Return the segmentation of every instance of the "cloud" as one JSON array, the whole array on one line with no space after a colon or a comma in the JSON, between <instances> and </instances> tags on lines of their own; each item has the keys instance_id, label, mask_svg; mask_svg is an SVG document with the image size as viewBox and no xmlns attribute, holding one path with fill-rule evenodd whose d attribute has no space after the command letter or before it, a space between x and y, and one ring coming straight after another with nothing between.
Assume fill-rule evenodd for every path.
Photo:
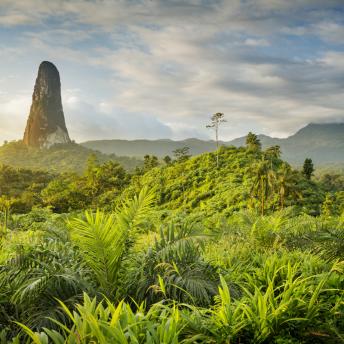
<instances>
[{"instance_id":1,"label":"cloud","mask_svg":"<svg viewBox=\"0 0 344 344\"><path fill-rule=\"evenodd\" d=\"M28 24L32 24L34 23L34 19L31 17L26 15L15 13L7 13L7 15L1 16L0 17L0 25L7 26L14 26Z\"/></svg>"},{"instance_id":2,"label":"cloud","mask_svg":"<svg viewBox=\"0 0 344 344\"><path fill-rule=\"evenodd\" d=\"M330 68L333 68L336 73L340 71L340 72L344 73L344 52L340 52L328 51L319 59L319 62Z\"/></svg>"},{"instance_id":3,"label":"cloud","mask_svg":"<svg viewBox=\"0 0 344 344\"><path fill-rule=\"evenodd\" d=\"M31 98L25 95L19 95L15 98L6 101L7 95L8 94L4 93L1 95L0 93L0 119L1 123L0 132L0 137L3 141L6 140L21 139L23 135L26 122L26 116L28 116L28 110L31 102ZM23 113L23 109L27 110ZM18 130L20 127L21 131Z\"/></svg>"},{"instance_id":4,"label":"cloud","mask_svg":"<svg viewBox=\"0 0 344 344\"><path fill-rule=\"evenodd\" d=\"M13 45L7 46L6 58L10 65L11 50L18 56L43 56L59 63L63 84L71 90L64 89L63 98L67 123L72 136L78 140L119 137L164 137L181 138L191 136L208 137L212 135L205 127L211 114L218 111L224 112L228 120L222 131L223 140L246 134L249 130L286 136L311 121L344 120L342 90L344 85L343 56L343 1L301 0L295 3L279 0L238 1L118 1L65 1L21 0L15 1L3 0L0 5L0 27L22 27L21 32L15 32ZM25 113L23 103L17 105L21 113ZM11 102L11 96L6 94L6 101ZM0 105L0 113L4 112L4 105Z\"/></svg>"},{"instance_id":5,"label":"cloud","mask_svg":"<svg viewBox=\"0 0 344 344\"><path fill-rule=\"evenodd\" d=\"M328 41L334 43L344 44L344 24L331 21L324 21L318 23L314 26L314 30L315 34L318 34L323 40Z\"/></svg>"},{"instance_id":6,"label":"cloud","mask_svg":"<svg viewBox=\"0 0 344 344\"><path fill-rule=\"evenodd\" d=\"M125 139L146 138L150 139L158 137L162 138L171 136L172 131L169 127L153 117L145 114L129 113L116 108L111 103L102 102L96 105L87 102L79 97L81 90L67 90L63 96L64 100L64 111L66 119L66 124L69 129L70 136L79 142L89 140L102 138L103 139L111 139L115 137Z\"/></svg>"},{"instance_id":7,"label":"cloud","mask_svg":"<svg viewBox=\"0 0 344 344\"><path fill-rule=\"evenodd\" d=\"M268 46L271 44L265 39L259 39L247 38L246 40L245 38L244 44L248 46L254 46L252 47L260 46L265 47L263 46Z\"/></svg>"}]
</instances>

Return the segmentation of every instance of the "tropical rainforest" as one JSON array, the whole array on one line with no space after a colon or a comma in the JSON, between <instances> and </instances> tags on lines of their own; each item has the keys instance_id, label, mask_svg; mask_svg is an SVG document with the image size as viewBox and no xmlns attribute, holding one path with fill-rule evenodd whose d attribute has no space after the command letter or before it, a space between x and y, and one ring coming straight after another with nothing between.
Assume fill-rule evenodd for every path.
<instances>
[{"instance_id":1,"label":"tropical rainforest","mask_svg":"<svg viewBox=\"0 0 344 344\"><path fill-rule=\"evenodd\" d=\"M130 159L106 159L101 154L73 144L50 148L43 152L44 164L54 161L54 152L63 149L67 152L66 165L74 163L76 168L34 169L14 163L0 166L0 343L166 343L344 343L344 176L340 173L315 174L312 160L306 156L303 168L295 169L281 158L280 146L263 148L256 134L248 133L245 147L219 147L216 151L191 157L187 147L176 149L173 156L166 156L162 159L148 154L140 164ZM18 142L8 144L0 153L10 155L9 151L26 149ZM81 160L71 159L73 150L82 151ZM26 151L32 162L38 153Z\"/></svg>"}]
</instances>

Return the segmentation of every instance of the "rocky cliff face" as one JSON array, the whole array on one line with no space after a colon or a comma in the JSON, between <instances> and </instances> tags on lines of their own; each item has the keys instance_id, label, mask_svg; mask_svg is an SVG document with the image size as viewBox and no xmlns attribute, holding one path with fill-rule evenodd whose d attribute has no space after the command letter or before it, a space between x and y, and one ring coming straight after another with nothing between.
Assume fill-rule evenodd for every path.
<instances>
[{"instance_id":1,"label":"rocky cliff face","mask_svg":"<svg viewBox=\"0 0 344 344\"><path fill-rule=\"evenodd\" d=\"M23 140L26 145L41 148L48 148L55 144L71 142L68 133L65 122L61 98L61 86L59 73L55 65L50 62L45 61L40 64L32 98L32 103L29 116L26 127Z\"/></svg>"}]
</instances>

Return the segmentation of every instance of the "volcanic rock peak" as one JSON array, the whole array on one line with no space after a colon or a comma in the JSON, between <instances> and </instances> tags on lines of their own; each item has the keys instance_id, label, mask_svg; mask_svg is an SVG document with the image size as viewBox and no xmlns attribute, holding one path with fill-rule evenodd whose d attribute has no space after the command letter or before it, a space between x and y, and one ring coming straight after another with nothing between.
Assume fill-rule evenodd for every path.
<instances>
[{"instance_id":1,"label":"volcanic rock peak","mask_svg":"<svg viewBox=\"0 0 344 344\"><path fill-rule=\"evenodd\" d=\"M53 63L44 60L39 67L38 74L36 81L32 98L32 103L29 116L26 127L23 140L26 145L35 147L48 148L55 144L71 142L68 133L65 122L61 98L61 86L59 72Z\"/></svg>"}]
</instances>

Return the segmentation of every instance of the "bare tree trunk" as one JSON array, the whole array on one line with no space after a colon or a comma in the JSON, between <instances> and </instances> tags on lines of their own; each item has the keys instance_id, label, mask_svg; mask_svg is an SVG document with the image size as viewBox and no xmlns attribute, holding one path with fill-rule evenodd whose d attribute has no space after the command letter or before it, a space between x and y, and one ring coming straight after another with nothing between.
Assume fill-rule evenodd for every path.
<instances>
[{"instance_id":1,"label":"bare tree trunk","mask_svg":"<svg viewBox=\"0 0 344 344\"><path fill-rule=\"evenodd\" d=\"M218 123L217 121L215 125L216 139L216 157L217 169L219 166L219 158L218 153L219 155L218 151L219 147L218 140Z\"/></svg>"}]
</instances>

